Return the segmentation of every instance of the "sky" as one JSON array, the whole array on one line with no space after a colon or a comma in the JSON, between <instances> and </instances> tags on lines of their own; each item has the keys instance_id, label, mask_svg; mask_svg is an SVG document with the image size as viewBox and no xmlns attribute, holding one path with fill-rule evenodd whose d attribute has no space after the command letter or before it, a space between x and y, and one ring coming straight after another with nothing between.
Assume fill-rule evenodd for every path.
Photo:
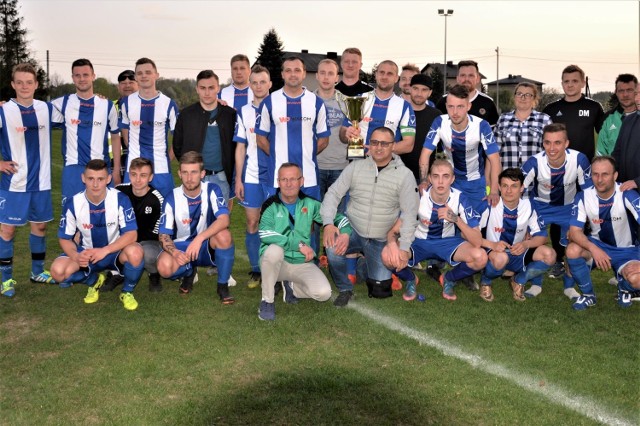
<instances>
[{"instance_id":1,"label":"sky","mask_svg":"<svg viewBox=\"0 0 640 426\"><path fill-rule=\"evenodd\" d=\"M114 82L120 71L132 67L138 58L145 56L155 60L162 78L194 78L201 69L213 69L225 83L230 77L229 58L237 53L245 53L253 62L265 33L274 27L284 45L284 50L298 52L306 48L310 53L342 52L346 47L357 46L363 51L363 69L367 71L382 60L391 59L400 65L413 62L421 68L427 64L444 60L445 19L437 14L438 8L454 9L453 15L447 18L447 60L475 59L488 82L514 74L543 82L548 87L560 88L561 70L572 62L582 67L588 76L591 92L612 91L616 75L627 72L640 75L639 1L330 1L232 1L18 0L33 55L44 68L48 49L50 57L50 73L70 83L71 61L84 56L92 61L97 75Z\"/></svg>"}]
</instances>

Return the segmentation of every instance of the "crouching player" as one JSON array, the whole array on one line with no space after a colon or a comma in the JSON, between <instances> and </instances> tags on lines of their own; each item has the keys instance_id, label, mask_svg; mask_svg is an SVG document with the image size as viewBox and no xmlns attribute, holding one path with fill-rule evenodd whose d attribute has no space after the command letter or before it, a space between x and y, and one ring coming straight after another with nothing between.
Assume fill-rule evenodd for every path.
<instances>
[{"instance_id":1,"label":"crouching player","mask_svg":"<svg viewBox=\"0 0 640 426\"><path fill-rule=\"evenodd\" d=\"M217 292L223 304L233 304L235 299L229 294L228 283L234 261L234 249L233 240L228 228L230 222L227 204L221 190L215 183L201 181L205 175L203 156L193 150L181 155L179 170L182 185L174 189L165 199L160 224L159 237L163 250L158 258L157 269L162 277L172 279L183 278L179 290L181 294L191 293L198 266L218 266L218 279Z\"/></svg>"},{"instance_id":2,"label":"crouching player","mask_svg":"<svg viewBox=\"0 0 640 426\"><path fill-rule=\"evenodd\" d=\"M383 262L388 268L397 270L396 275L405 282L406 289L403 298L408 301L416 298L416 277L411 267L424 260L433 259L447 262L455 267L439 278L443 290L442 297L448 300L457 300L454 291L455 282L471 276L484 268L487 262L486 252L481 248L482 236L479 229L480 216L473 208L465 196L458 190L450 187L455 178L453 167L447 160L435 160L429 171L430 188L421 196L418 214L419 222L415 232L415 238L411 246L411 256L408 262L402 265L402 259L394 254L394 244L388 244L383 251L382 256Z\"/></svg>"},{"instance_id":3,"label":"crouching player","mask_svg":"<svg viewBox=\"0 0 640 426\"><path fill-rule=\"evenodd\" d=\"M596 304L596 298L591 278L590 269L594 266L604 271L613 268L618 279L618 302L621 307L631 306L631 292L640 289L640 245L638 241L637 226L640 222L640 195L636 190L630 189L622 192L616 183L617 175L615 161L611 156L594 157L592 164L592 178L594 186L578 194L572 210L569 235L571 241L567 248L567 256L571 274L582 292L573 305L574 310L584 310ZM584 235L584 226L588 222L592 230L589 236Z\"/></svg>"},{"instance_id":4,"label":"crouching player","mask_svg":"<svg viewBox=\"0 0 640 426\"><path fill-rule=\"evenodd\" d=\"M507 168L499 174L500 199L498 204L485 210L481 220L481 227L485 229L485 237L482 241L482 245L489 250L488 261L481 278L480 297L489 303L494 300L491 284L492 280L501 276L505 269L512 271L516 274L511 279L513 298L517 301L525 301L525 296L534 297L540 294L542 276L555 262L556 256L554 250L546 245L547 233L543 221L529 200L521 199L524 188L524 176L521 170L516 168ZM524 293L524 285L530 281L534 283L528 291ZM527 240L527 234L532 237Z\"/></svg>"},{"instance_id":5,"label":"crouching player","mask_svg":"<svg viewBox=\"0 0 640 426\"><path fill-rule=\"evenodd\" d=\"M79 282L89 285L89 290L83 301L88 304L97 302L99 298L99 289L105 281L104 275L98 273L105 270L116 270L124 276L124 282L120 299L126 310L134 310L139 306L132 293L144 270L144 254L141 246L137 242L137 227L135 214L128 197L119 191L107 187L111 180L105 160L93 159L88 162L82 175L82 179L86 189L66 201L61 217L58 234L60 245L64 253L55 260L51 267L51 275L63 286ZM74 240L75 232L80 232L80 246Z\"/></svg>"}]
</instances>

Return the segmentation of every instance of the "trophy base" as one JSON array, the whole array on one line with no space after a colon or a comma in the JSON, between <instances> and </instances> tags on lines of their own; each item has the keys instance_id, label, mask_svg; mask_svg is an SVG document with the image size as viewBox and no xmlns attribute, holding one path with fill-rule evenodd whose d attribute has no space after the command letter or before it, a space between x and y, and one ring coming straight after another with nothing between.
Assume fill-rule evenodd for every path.
<instances>
[{"instance_id":1,"label":"trophy base","mask_svg":"<svg viewBox=\"0 0 640 426\"><path fill-rule=\"evenodd\" d=\"M364 146L360 147L349 147L347 150L347 160L364 159L365 157L365 151Z\"/></svg>"}]
</instances>

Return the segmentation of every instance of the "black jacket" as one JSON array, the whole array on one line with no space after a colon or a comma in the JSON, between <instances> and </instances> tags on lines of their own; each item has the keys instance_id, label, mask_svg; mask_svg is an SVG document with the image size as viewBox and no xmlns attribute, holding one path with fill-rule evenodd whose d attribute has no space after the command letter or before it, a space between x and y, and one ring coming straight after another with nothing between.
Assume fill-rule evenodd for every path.
<instances>
[{"instance_id":1,"label":"black jacket","mask_svg":"<svg viewBox=\"0 0 640 426\"><path fill-rule=\"evenodd\" d=\"M616 161L618 170L618 181L623 182L630 180L634 180L640 189L640 115L636 113L628 116L623 120L614 150L612 154Z\"/></svg>"},{"instance_id":2,"label":"black jacket","mask_svg":"<svg viewBox=\"0 0 640 426\"><path fill-rule=\"evenodd\" d=\"M173 137L173 149L176 159L180 159L183 153L191 151L202 152L203 145L205 140L210 112L203 109L199 102L198 102L183 109L178 116ZM235 164L235 149L236 145L233 141L233 137L236 123L236 111L231 107L218 104L217 108L218 112L216 119L220 133L221 140L222 162L226 177L231 186L233 183L232 177Z\"/></svg>"}]
</instances>

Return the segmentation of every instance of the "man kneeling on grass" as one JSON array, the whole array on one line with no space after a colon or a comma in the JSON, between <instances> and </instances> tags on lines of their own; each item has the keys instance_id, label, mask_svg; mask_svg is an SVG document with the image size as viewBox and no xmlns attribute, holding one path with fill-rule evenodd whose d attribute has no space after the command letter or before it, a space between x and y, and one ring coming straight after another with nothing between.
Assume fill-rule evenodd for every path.
<instances>
[{"instance_id":1,"label":"man kneeling on grass","mask_svg":"<svg viewBox=\"0 0 640 426\"><path fill-rule=\"evenodd\" d=\"M172 279L183 278L179 290L181 294L191 293L198 266L218 266L218 279L217 292L222 304L234 304L234 299L229 292L228 283L234 261L234 248L233 240L228 228L230 222L227 202L219 186L211 182L202 182L205 173L202 154L190 151L181 155L179 170L182 185L174 189L165 199L160 223L159 238L164 251L158 256L157 269L162 277Z\"/></svg>"},{"instance_id":2,"label":"man kneeling on grass","mask_svg":"<svg viewBox=\"0 0 640 426\"><path fill-rule=\"evenodd\" d=\"M304 184L304 178L298 165L291 163L283 163L278 171L278 192L263 203L259 227L262 282L262 299L259 310L259 319L264 320L275 320L275 284L280 280L283 284L283 300L287 303L296 304L299 298L309 298L323 302L331 297L331 287L325 275L313 261L316 255L310 245L312 222L322 223L320 212L321 203L299 191ZM338 230L335 240L334 251L342 255L347 249L351 228L346 217L338 213L334 222Z\"/></svg>"},{"instance_id":3,"label":"man kneeling on grass","mask_svg":"<svg viewBox=\"0 0 640 426\"><path fill-rule=\"evenodd\" d=\"M431 186L422 194L418 211L418 223L408 262L398 256L396 246L390 242L382 253L382 260L386 267L396 270L396 275L405 282L404 300L409 301L416 299L417 278L411 268L423 260L434 259L446 262L455 267L439 277L439 282L443 289L442 296L448 300L456 300L454 288L456 282L471 276L485 267L487 256L481 245L482 237L479 228L480 215L475 211L463 193L450 187L455 178L453 167L447 160L435 160L429 171L428 177ZM388 235L388 240L393 237L393 228ZM399 230L399 220L394 227Z\"/></svg>"},{"instance_id":4,"label":"man kneeling on grass","mask_svg":"<svg viewBox=\"0 0 640 426\"><path fill-rule=\"evenodd\" d=\"M529 200L522 199L524 175L519 168L507 168L499 174L500 200L495 207L489 206L482 215L481 227L485 229L485 237L481 244L489 251L487 264L482 274L480 296L483 300L490 302L494 300L491 284L492 280L501 276L506 269L517 274L511 278L513 297L516 301L524 301L526 297L536 297L542 290L541 283L543 274L554 265L556 258L555 251L550 247L546 246L547 234L543 220ZM524 292L524 285L531 280L533 284L530 289ZM526 238L528 234L532 238Z\"/></svg>"},{"instance_id":5,"label":"man kneeling on grass","mask_svg":"<svg viewBox=\"0 0 640 426\"><path fill-rule=\"evenodd\" d=\"M124 282L120 299L126 310L134 310L139 306L132 293L144 270L144 254L141 246L136 242L137 228L135 213L128 197L119 191L107 187L111 179L107 169L107 165L102 159L93 159L88 162L82 175L82 179L86 189L66 201L61 217L58 234L60 245L64 253L55 260L51 267L51 275L64 287L79 282L89 285L89 290L83 301L88 304L97 302L99 298L99 289L105 281L104 275L97 273L106 270L114 270L124 274ZM80 246L74 240L75 232L80 232Z\"/></svg>"}]
</instances>

